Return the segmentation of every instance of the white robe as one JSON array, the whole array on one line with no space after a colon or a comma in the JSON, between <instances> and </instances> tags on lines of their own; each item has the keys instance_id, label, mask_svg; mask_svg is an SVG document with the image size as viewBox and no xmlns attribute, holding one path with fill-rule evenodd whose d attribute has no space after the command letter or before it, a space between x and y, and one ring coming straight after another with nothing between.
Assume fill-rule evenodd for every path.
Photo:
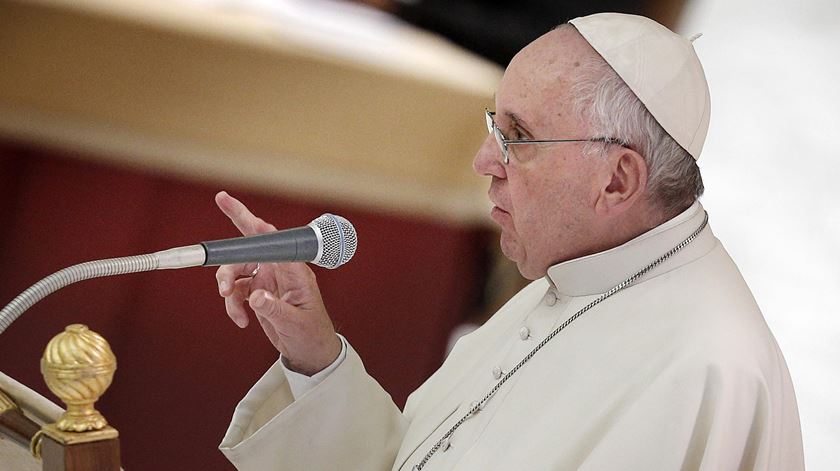
<instances>
[{"instance_id":1,"label":"white robe","mask_svg":"<svg viewBox=\"0 0 840 471\"><path fill-rule=\"evenodd\" d=\"M694 241L631 287L609 298L573 322L509 379L478 414L473 415L456 431L447 450L435 453L424 470L763 470L794 471L804 469L800 425L792 384L784 359L737 267L708 227ZM220 449L239 470L410 470L455 422L498 381L497 377L520 361L548 333L588 303L681 242L700 226L705 212L697 202L681 215L621 246L553 266L545 278L532 283L513 298L481 328L460 340L441 368L410 396L402 414L384 390L366 373L357 353L348 347L346 357L317 387L295 400L279 362L271 367L239 404Z\"/></svg>"}]
</instances>

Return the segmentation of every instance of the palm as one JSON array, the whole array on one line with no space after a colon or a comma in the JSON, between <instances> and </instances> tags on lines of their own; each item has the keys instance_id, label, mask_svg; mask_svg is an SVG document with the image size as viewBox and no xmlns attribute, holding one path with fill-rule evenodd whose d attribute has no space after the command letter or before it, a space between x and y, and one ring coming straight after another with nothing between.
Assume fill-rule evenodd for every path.
<instances>
[{"instance_id":1,"label":"palm","mask_svg":"<svg viewBox=\"0 0 840 471\"><path fill-rule=\"evenodd\" d=\"M221 266L216 274L220 293L224 298L227 313L236 324L243 328L248 325L250 317L246 305L251 307L265 333L271 342L291 364L297 366L302 373L313 373L330 364L341 349L341 343L335 335L334 328L323 304L314 273L304 263L263 263L254 275L257 264L251 264ZM275 231L275 227L254 215L240 202L223 191L216 196L216 203L240 231L245 236Z\"/></svg>"},{"instance_id":2,"label":"palm","mask_svg":"<svg viewBox=\"0 0 840 471\"><path fill-rule=\"evenodd\" d=\"M306 280L307 272L310 277L315 278L310 269L304 264L281 263L271 263L267 264L261 264L258 274L249 280L239 280L247 283L248 297L257 290L262 290L272 293L277 297L287 295L287 302L302 309L311 309L317 305L322 305L319 293L316 299L313 293L308 293ZM289 355L283 339L291 333L282 330L265 318L257 316L261 326L273 345L284 355Z\"/></svg>"}]
</instances>

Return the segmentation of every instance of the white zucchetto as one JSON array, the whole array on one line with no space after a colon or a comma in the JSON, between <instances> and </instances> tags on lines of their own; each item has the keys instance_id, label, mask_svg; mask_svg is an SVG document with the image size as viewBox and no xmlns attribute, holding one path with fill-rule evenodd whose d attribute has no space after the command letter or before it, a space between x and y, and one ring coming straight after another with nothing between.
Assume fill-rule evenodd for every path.
<instances>
[{"instance_id":1,"label":"white zucchetto","mask_svg":"<svg viewBox=\"0 0 840 471\"><path fill-rule=\"evenodd\" d=\"M574 19L570 22L584 38L605 60L625 82L669 135L696 159L699 158L708 130L710 114L710 94L703 69L690 40L679 36L655 21L642 16L614 13L599 13Z\"/></svg>"}]
</instances>

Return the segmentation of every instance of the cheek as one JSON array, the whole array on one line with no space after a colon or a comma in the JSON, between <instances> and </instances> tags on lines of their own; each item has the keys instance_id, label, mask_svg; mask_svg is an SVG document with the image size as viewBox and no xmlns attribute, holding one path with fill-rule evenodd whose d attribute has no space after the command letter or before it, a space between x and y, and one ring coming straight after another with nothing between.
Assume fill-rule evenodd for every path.
<instances>
[{"instance_id":1,"label":"cheek","mask_svg":"<svg viewBox=\"0 0 840 471\"><path fill-rule=\"evenodd\" d=\"M530 178L518 178L510 183L510 194L513 207L513 221L520 244L527 248L533 247L537 243L540 236L544 236L546 228L552 223L551 216L555 211L557 192L548 181L540 176Z\"/></svg>"},{"instance_id":2,"label":"cheek","mask_svg":"<svg viewBox=\"0 0 840 471\"><path fill-rule=\"evenodd\" d=\"M543 223L551 219L562 206L563 200L572 190L565 182L550 178L546 172L533 172L511 185L511 196L515 206L516 215L523 225L518 227L520 232L529 229L544 227Z\"/></svg>"},{"instance_id":3,"label":"cheek","mask_svg":"<svg viewBox=\"0 0 840 471\"><path fill-rule=\"evenodd\" d=\"M548 172L534 173L530 178L524 178L515 185L511 185L511 196L515 206L514 221L520 242L532 256L549 256L560 247L567 245L568 235L574 232L588 206L588 186L583 181L572 179L548 178Z\"/></svg>"}]
</instances>

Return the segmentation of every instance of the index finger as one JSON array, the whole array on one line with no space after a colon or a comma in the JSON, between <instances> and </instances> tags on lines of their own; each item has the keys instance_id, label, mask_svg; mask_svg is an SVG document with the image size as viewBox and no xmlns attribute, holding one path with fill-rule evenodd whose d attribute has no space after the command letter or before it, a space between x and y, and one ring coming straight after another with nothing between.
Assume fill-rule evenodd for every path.
<instances>
[{"instance_id":1,"label":"index finger","mask_svg":"<svg viewBox=\"0 0 840 471\"><path fill-rule=\"evenodd\" d=\"M233 223L242 234L247 236L252 235L275 231L275 227L256 216L241 202L224 191L220 191L215 198L215 202L220 209Z\"/></svg>"}]
</instances>

